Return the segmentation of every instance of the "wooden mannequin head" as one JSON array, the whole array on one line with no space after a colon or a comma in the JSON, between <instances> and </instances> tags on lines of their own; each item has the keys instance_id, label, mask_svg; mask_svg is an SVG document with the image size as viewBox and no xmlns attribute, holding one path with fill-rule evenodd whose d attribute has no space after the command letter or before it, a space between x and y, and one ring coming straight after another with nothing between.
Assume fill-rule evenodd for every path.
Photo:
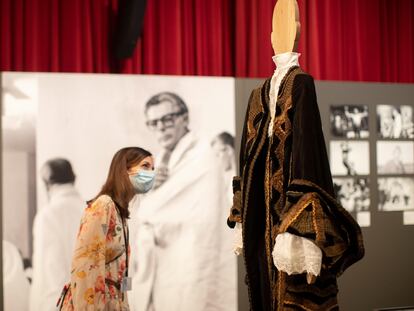
<instances>
[{"instance_id":1,"label":"wooden mannequin head","mask_svg":"<svg viewBox=\"0 0 414 311\"><path fill-rule=\"evenodd\" d=\"M298 5L296 0L277 0L273 13L272 26L271 41L274 52L275 55L288 52L297 52L298 43L300 35L300 31L299 10Z\"/></svg>"}]
</instances>

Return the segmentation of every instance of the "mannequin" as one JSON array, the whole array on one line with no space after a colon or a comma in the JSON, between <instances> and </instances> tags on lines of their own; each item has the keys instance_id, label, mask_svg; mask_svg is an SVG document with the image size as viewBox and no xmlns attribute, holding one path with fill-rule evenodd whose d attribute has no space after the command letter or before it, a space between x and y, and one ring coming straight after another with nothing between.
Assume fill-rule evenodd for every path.
<instances>
[{"instance_id":1,"label":"mannequin","mask_svg":"<svg viewBox=\"0 0 414 311\"><path fill-rule=\"evenodd\" d=\"M291 52L297 52L300 35L300 31L299 8L296 0L292 1L288 0L278 0L275 5L273 14L271 40L273 50L275 55L278 55ZM307 281L309 284L315 282L316 275L310 271L307 271ZM290 239L286 242L291 243ZM281 245L282 249L285 245ZM319 257L316 261L320 261Z\"/></svg>"},{"instance_id":2,"label":"mannequin","mask_svg":"<svg viewBox=\"0 0 414 311\"><path fill-rule=\"evenodd\" d=\"M363 257L364 251L361 230L350 214L337 202L335 198L317 102L313 78L299 68L297 48L300 30L298 6L296 0L278 0L273 13L271 42L275 55L276 70L273 76L252 92L247 109L241 144L239 176L233 178L233 204L227 224L239 233L235 247L237 253L242 252L245 260L251 310L338 310L337 293L337 278L351 265Z\"/></svg>"},{"instance_id":3,"label":"mannequin","mask_svg":"<svg viewBox=\"0 0 414 311\"><path fill-rule=\"evenodd\" d=\"M297 52L299 39L300 35L300 29L299 10L298 6L297 1L283 0L278 0L275 5L273 14L272 25L271 42L274 53L276 55L288 52Z\"/></svg>"}]
</instances>

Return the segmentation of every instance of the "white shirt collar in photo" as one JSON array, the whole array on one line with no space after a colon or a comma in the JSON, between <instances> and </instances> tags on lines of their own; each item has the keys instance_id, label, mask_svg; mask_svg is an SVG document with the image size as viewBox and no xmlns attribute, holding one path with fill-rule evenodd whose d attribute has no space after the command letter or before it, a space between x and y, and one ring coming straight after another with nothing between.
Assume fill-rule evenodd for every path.
<instances>
[{"instance_id":1,"label":"white shirt collar in photo","mask_svg":"<svg viewBox=\"0 0 414 311\"><path fill-rule=\"evenodd\" d=\"M271 120L268 133L269 137L273 134L273 126L275 115L277 97L279 89L281 82L291 67L295 66L299 66L299 61L300 53L292 52L287 52L285 53L278 54L272 57L272 59L276 66L276 68L272 77L271 82L269 96L269 107L271 116Z\"/></svg>"},{"instance_id":2,"label":"white shirt collar in photo","mask_svg":"<svg viewBox=\"0 0 414 311\"><path fill-rule=\"evenodd\" d=\"M185 134L179 141L173 150L170 159L168 163L168 169L170 174L173 173L173 169L178 165L188 150L194 147L198 139L196 135L190 130L190 131ZM157 158L157 160L162 159L163 156L165 152L163 149Z\"/></svg>"},{"instance_id":3,"label":"white shirt collar in photo","mask_svg":"<svg viewBox=\"0 0 414 311\"><path fill-rule=\"evenodd\" d=\"M53 206L63 198L63 199L69 196L75 196L79 195L78 192L72 183L66 183L64 184L54 184L50 186L49 193L49 205Z\"/></svg>"}]
</instances>

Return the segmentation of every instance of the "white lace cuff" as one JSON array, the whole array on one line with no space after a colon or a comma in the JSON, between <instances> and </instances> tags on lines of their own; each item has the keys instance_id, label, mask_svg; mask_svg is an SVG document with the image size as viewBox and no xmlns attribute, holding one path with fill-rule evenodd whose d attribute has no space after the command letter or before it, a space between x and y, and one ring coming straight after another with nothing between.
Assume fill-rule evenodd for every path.
<instances>
[{"instance_id":1,"label":"white lace cuff","mask_svg":"<svg viewBox=\"0 0 414 311\"><path fill-rule=\"evenodd\" d=\"M236 255L240 255L242 252L243 248L242 231L242 227L241 223L236 223L234 241L233 246L233 250Z\"/></svg>"},{"instance_id":2,"label":"white lace cuff","mask_svg":"<svg viewBox=\"0 0 414 311\"><path fill-rule=\"evenodd\" d=\"M322 258L322 252L319 247L314 244L311 240L285 232L281 234L277 235L273 252L272 253L274 263L278 270L284 271L289 274L299 274L307 272L317 276L320 274Z\"/></svg>"}]
</instances>

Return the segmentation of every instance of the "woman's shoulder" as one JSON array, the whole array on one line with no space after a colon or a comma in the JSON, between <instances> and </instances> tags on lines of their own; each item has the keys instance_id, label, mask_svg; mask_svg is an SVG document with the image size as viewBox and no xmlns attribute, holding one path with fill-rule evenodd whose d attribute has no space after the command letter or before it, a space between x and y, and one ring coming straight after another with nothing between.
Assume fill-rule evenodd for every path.
<instances>
[{"instance_id":1,"label":"woman's shoulder","mask_svg":"<svg viewBox=\"0 0 414 311\"><path fill-rule=\"evenodd\" d=\"M91 212L109 212L115 209L115 204L111 197L108 195L104 194L99 196L90 203L87 209Z\"/></svg>"},{"instance_id":2,"label":"woman's shoulder","mask_svg":"<svg viewBox=\"0 0 414 311\"><path fill-rule=\"evenodd\" d=\"M110 196L106 194L103 194L99 196L93 201L93 204L107 205L108 204L114 204L114 202Z\"/></svg>"}]
</instances>

